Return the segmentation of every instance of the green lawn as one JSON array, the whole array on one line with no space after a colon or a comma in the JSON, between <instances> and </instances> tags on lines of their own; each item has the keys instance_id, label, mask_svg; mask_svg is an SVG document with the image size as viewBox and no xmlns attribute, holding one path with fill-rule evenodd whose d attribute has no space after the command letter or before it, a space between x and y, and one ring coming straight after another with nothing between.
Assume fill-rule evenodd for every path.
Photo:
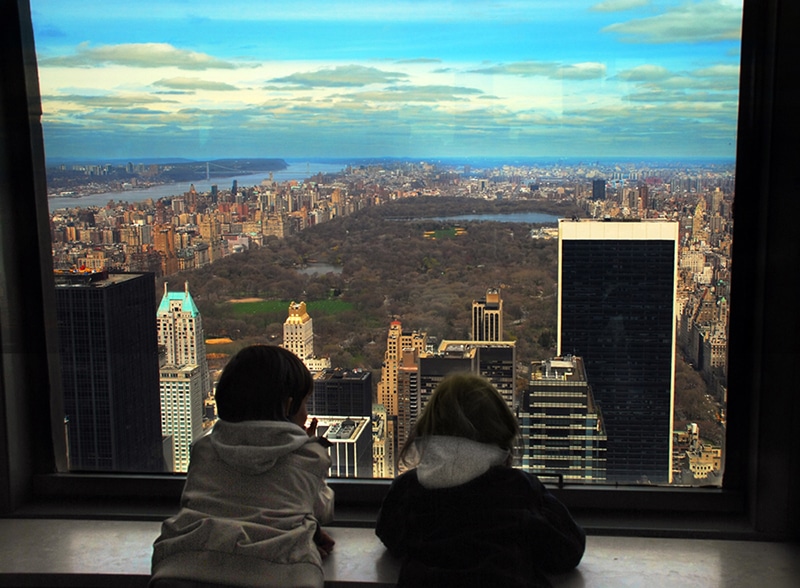
<instances>
[{"instance_id":1,"label":"green lawn","mask_svg":"<svg viewBox=\"0 0 800 588\"><path fill-rule=\"evenodd\" d=\"M440 229L432 231L426 231L425 236L427 238L432 238L436 240L440 240L454 238L463 235L465 232L463 228L459 227L451 227L453 228Z\"/></svg>"}]
</instances>

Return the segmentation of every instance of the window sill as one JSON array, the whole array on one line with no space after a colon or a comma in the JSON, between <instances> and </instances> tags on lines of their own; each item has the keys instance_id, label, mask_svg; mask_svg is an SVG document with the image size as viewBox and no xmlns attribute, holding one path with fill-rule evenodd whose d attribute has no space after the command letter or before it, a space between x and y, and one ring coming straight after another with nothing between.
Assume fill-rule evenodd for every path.
<instances>
[{"instance_id":1,"label":"window sill","mask_svg":"<svg viewBox=\"0 0 800 588\"><path fill-rule=\"evenodd\" d=\"M589 535L585 557L577 569L569 574L550 577L555 588L610 585L691 586L793 586L800 575L800 545L787 543L651 537L618 537ZM72 519L0 519L0 585L48 588L75 587L91 588L112 585L118 588L146 588L149 579L152 544L159 532L160 523L156 521L107 521ZM400 562L388 555L371 528L333 527L328 530L336 541L336 548L324 564L326 587L394 586Z\"/></svg>"}]
</instances>

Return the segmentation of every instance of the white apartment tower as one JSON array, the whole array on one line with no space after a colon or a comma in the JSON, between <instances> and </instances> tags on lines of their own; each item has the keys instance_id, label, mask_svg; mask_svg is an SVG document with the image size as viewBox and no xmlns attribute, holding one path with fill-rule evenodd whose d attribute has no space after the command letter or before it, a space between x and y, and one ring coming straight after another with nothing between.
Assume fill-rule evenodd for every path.
<instances>
[{"instance_id":1,"label":"white apartment tower","mask_svg":"<svg viewBox=\"0 0 800 588\"><path fill-rule=\"evenodd\" d=\"M293 301L289 306L288 315L283 328L283 347L294 353L302 360L308 359L314 357L313 336L313 322L307 311L305 302L301 302L297 303Z\"/></svg>"},{"instance_id":2,"label":"white apartment tower","mask_svg":"<svg viewBox=\"0 0 800 588\"><path fill-rule=\"evenodd\" d=\"M205 344L201 316L189 292L187 282L183 292L169 292L165 283L164 295L157 310L157 328L158 344L164 351L164 361L160 369L160 386L162 435L172 439L173 471L186 472L188 468L191 443L202 434L203 400L212 392L205 350Z\"/></svg>"}]
</instances>

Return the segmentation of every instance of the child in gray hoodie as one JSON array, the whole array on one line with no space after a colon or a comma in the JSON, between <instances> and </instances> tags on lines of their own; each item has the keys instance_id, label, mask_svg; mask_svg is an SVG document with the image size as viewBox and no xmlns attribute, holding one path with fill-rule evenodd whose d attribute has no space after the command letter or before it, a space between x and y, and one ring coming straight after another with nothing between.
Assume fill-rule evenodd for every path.
<instances>
[{"instance_id":1,"label":"child in gray hoodie","mask_svg":"<svg viewBox=\"0 0 800 588\"><path fill-rule=\"evenodd\" d=\"M219 420L210 432L194 443L179 513L163 523L161 533L154 545L151 588L197 587L321 587L324 583L322 563L335 542L319 525L333 519L333 493L325 481L331 461L322 440L315 437L316 419L305 429L307 414L306 402L313 389L313 379L302 361L289 351L276 346L256 345L241 350L228 362L217 385L216 398Z\"/></svg>"}]
</instances>

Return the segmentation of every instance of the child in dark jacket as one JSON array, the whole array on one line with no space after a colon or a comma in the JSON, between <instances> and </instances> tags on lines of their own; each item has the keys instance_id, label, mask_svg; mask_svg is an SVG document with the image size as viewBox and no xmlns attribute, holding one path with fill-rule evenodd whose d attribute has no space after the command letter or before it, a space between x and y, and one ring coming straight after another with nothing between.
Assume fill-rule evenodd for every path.
<instances>
[{"instance_id":1,"label":"child in dark jacket","mask_svg":"<svg viewBox=\"0 0 800 588\"><path fill-rule=\"evenodd\" d=\"M396 478L384 500L375 532L393 555L403 558L398 586L477 587L545 587L551 585L542 572L567 572L578 565L585 550L585 533L574 521L567 510L542 484L535 475L510 467L513 447L519 431L515 417L495 388L483 378L470 374L454 374L442 381L431 397L400 455L400 463L417 466Z\"/></svg>"},{"instance_id":2,"label":"child in dark jacket","mask_svg":"<svg viewBox=\"0 0 800 588\"><path fill-rule=\"evenodd\" d=\"M206 587L323 587L322 559L331 551L334 541L319 526L333 518L333 493L325 481L331 463L327 450L315 436L316 419L306 428L308 398L313 389L313 379L302 361L288 350L274 346L258 345L244 348L229 361L220 378L215 394L220 419L209 434L195 441L179 513L164 522L153 551L151 588Z\"/></svg>"}]
</instances>

